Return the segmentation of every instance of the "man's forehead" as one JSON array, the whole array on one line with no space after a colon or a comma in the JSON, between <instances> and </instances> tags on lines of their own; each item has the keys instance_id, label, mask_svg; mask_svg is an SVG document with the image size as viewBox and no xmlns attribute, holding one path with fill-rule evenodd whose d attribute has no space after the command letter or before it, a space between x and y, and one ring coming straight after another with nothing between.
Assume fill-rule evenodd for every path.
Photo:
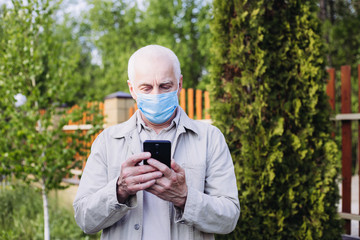
<instances>
[{"instance_id":1,"label":"man's forehead","mask_svg":"<svg viewBox=\"0 0 360 240\"><path fill-rule=\"evenodd\" d=\"M137 75L141 77L152 75L161 75L174 74L174 71L172 61L167 58L161 58L153 59L149 58L149 59L144 58L136 62L135 67L135 75Z\"/></svg>"},{"instance_id":2,"label":"man's forehead","mask_svg":"<svg viewBox=\"0 0 360 240\"><path fill-rule=\"evenodd\" d=\"M135 60L135 65L139 65L147 63L148 64L164 63L170 63L172 62L171 58L167 55L163 54L142 54L144 55L139 55Z\"/></svg>"}]
</instances>

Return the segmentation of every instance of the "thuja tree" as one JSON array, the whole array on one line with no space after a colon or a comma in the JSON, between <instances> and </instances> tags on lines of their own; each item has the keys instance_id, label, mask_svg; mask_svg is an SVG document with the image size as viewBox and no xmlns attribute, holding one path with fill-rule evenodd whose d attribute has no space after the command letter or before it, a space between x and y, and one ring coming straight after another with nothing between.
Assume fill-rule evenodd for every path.
<instances>
[{"instance_id":1,"label":"thuja tree","mask_svg":"<svg viewBox=\"0 0 360 240\"><path fill-rule=\"evenodd\" d=\"M63 132L63 127L70 119L74 121L79 120L82 116L81 108L71 114L61 111L61 105L73 99L76 92L72 91L71 87L78 79L74 78L79 55L73 51L69 52L68 46L59 40L54 33L54 28L56 24L52 18L57 5L56 1L30 1L14 0L11 7L2 11L0 26L1 31L0 40L0 128L0 174L14 176L41 187L44 205L44 239L50 238L47 202L47 194L49 190L63 188L62 179L70 173L70 169L77 166L78 162L74 160L75 154L86 155L86 146L83 142L88 141L90 136L99 129L102 119L94 108L92 123L94 127L84 135L77 131L72 134ZM25 96L23 102L19 96ZM31 199L22 199L22 201L31 201Z\"/></svg>"},{"instance_id":2,"label":"thuja tree","mask_svg":"<svg viewBox=\"0 0 360 240\"><path fill-rule=\"evenodd\" d=\"M323 51L316 14L316 1L284 0L232 1L214 0L214 20L212 24L212 31L214 35L211 90L212 100L211 113L214 124L220 128L226 137L234 162L241 208L241 215L237 227L231 236L216 236L220 239L340 239L341 227L336 208L339 198L336 180L339 172L339 163L337 147L330 135L329 110L327 97L324 90L326 76Z\"/></svg>"}]
</instances>

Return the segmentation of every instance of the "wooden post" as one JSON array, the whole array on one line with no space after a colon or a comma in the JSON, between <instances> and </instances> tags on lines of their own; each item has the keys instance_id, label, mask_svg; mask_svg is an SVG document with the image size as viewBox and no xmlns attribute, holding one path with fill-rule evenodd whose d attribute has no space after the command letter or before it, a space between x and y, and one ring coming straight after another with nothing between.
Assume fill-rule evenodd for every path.
<instances>
[{"instance_id":1,"label":"wooden post","mask_svg":"<svg viewBox=\"0 0 360 240\"><path fill-rule=\"evenodd\" d=\"M86 112L86 116L85 123L83 124L87 124L87 123L92 121L93 119L93 114L90 114L91 111L93 107L96 103L94 102L88 102L87 105Z\"/></svg>"},{"instance_id":2,"label":"wooden post","mask_svg":"<svg viewBox=\"0 0 360 240\"><path fill-rule=\"evenodd\" d=\"M189 118L194 119L194 90L191 88L189 88L188 91L188 114Z\"/></svg>"},{"instance_id":3,"label":"wooden post","mask_svg":"<svg viewBox=\"0 0 360 240\"><path fill-rule=\"evenodd\" d=\"M342 179L342 212L351 213L351 174L352 176L351 169L351 122L352 121L346 120L342 122ZM341 113L345 114L347 113L351 113L351 66L342 66L341 69ZM350 220L345 220L345 228L346 234L351 234L351 224Z\"/></svg>"},{"instance_id":4,"label":"wooden post","mask_svg":"<svg viewBox=\"0 0 360 240\"><path fill-rule=\"evenodd\" d=\"M335 108L335 69L333 68L331 68L326 71L329 73L329 80L326 89L327 94L329 97L329 102L331 107L334 112Z\"/></svg>"},{"instance_id":5,"label":"wooden post","mask_svg":"<svg viewBox=\"0 0 360 240\"><path fill-rule=\"evenodd\" d=\"M210 119L210 113L209 115L210 105L210 101L209 92L207 91L204 92L205 108L205 119Z\"/></svg>"},{"instance_id":6,"label":"wooden post","mask_svg":"<svg viewBox=\"0 0 360 240\"><path fill-rule=\"evenodd\" d=\"M197 89L196 92L196 119L202 119L202 90Z\"/></svg>"},{"instance_id":7,"label":"wooden post","mask_svg":"<svg viewBox=\"0 0 360 240\"><path fill-rule=\"evenodd\" d=\"M131 107L129 109L129 118L131 118L134 113L138 110L137 104L136 103Z\"/></svg>"},{"instance_id":8,"label":"wooden post","mask_svg":"<svg viewBox=\"0 0 360 240\"><path fill-rule=\"evenodd\" d=\"M186 90L183 88L182 87L180 94L180 106L186 113Z\"/></svg>"},{"instance_id":9,"label":"wooden post","mask_svg":"<svg viewBox=\"0 0 360 240\"><path fill-rule=\"evenodd\" d=\"M135 107L133 107L135 106L129 108L129 117L130 119L133 114L134 114L135 110L134 111Z\"/></svg>"},{"instance_id":10,"label":"wooden post","mask_svg":"<svg viewBox=\"0 0 360 240\"><path fill-rule=\"evenodd\" d=\"M99 108L100 113L104 116L104 104L105 103L101 102L100 101Z\"/></svg>"},{"instance_id":11,"label":"wooden post","mask_svg":"<svg viewBox=\"0 0 360 240\"><path fill-rule=\"evenodd\" d=\"M327 71L329 75L329 79L326 87L326 91L329 98L329 103L332 110L332 114L335 114L336 110L335 112L335 69L333 68L331 68L327 70ZM334 122L332 123L333 129L336 129L336 123ZM335 138L335 133L333 130L331 134L332 138Z\"/></svg>"},{"instance_id":12,"label":"wooden post","mask_svg":"<svg viewBox=\"0 0 360 240\"><path fill-rule=\"evenodd\" d=\"M82 124L86 124L87 114L86 112L83 112Z\"/></svg>"}]
</instances>

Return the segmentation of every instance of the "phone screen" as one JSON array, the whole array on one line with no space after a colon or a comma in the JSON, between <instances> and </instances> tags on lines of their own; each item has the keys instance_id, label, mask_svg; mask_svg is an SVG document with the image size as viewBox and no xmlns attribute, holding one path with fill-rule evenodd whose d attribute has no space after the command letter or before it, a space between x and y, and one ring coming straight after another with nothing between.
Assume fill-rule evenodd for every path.
<instances>
[{"instance_id":1,"label":"phone screen","mask_svg":"<svg viewBox=\"0 0 360 240\"><path fill-rule=\"evenodd\" d=\"M143 148L144 152L150 152L151 154L151 158L153 158L161 162L171 168L171 142L166 140L145 140L143 144ZM148 164L146 159L145 161L144 159L144 164Z\"/></svg>"}]
</instances>

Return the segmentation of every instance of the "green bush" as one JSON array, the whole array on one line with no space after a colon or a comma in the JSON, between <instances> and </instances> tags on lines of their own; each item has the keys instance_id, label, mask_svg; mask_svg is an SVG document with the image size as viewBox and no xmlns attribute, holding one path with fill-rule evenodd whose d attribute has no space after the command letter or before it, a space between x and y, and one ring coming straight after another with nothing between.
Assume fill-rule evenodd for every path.
<instances>
[{"instance_id":1,"label":"green bush","mask_svg":"<svg viewBox=\"0 0 360 240\"><path fill-rule=\"evenodd\" d=\"M32 189L25 186L16 184L17 185L9 185L0 188L0 235L0 239L36 239L35 237L37 232L41 232L42 230L39 224L42 220L42 216L38 215L42 210L42 204L40 195Z\"/></svg>"},{"instance_id":2,"label":"green bush","mask_svg":"<svg viewBox=\"0 0 360 240\"><path fill-rule=\"evenodd\" d=\"M43 239L43 212L41 194L36 189L20 183L17 183L0 187L0 239L7 240L14 240L23 239L32 240ZM50 210L50 225L51 239L55 239L59 240L66 239L66 240L73 239L99 239L100 234L94 235L85 235L76 223L73 216L73 212L67 209L59 207L55 204L56 200L49 198Z\"/></svg>"},{"instance_id":3,"label":"green bush","mask_svg":"<svg viewBox=\"0 0 360 240\"><path fill-rule=\"evenodd\" d=\"M211 95L212 99L211 113L214 124L220 128L226 137L233 158L238 183L241 214L237 227L231 235L216 237L220 239L341 239L341 223L337 214L337 205L339 198L338 189L336 181L340 167L337 146L330 136L329 108L325 88L325 66L322 41L316 15L317 7L315 1L288 0L230 1L214 0L214 20L211 27L214 38L213 47Z\"/></svg>"}]
</instances>

